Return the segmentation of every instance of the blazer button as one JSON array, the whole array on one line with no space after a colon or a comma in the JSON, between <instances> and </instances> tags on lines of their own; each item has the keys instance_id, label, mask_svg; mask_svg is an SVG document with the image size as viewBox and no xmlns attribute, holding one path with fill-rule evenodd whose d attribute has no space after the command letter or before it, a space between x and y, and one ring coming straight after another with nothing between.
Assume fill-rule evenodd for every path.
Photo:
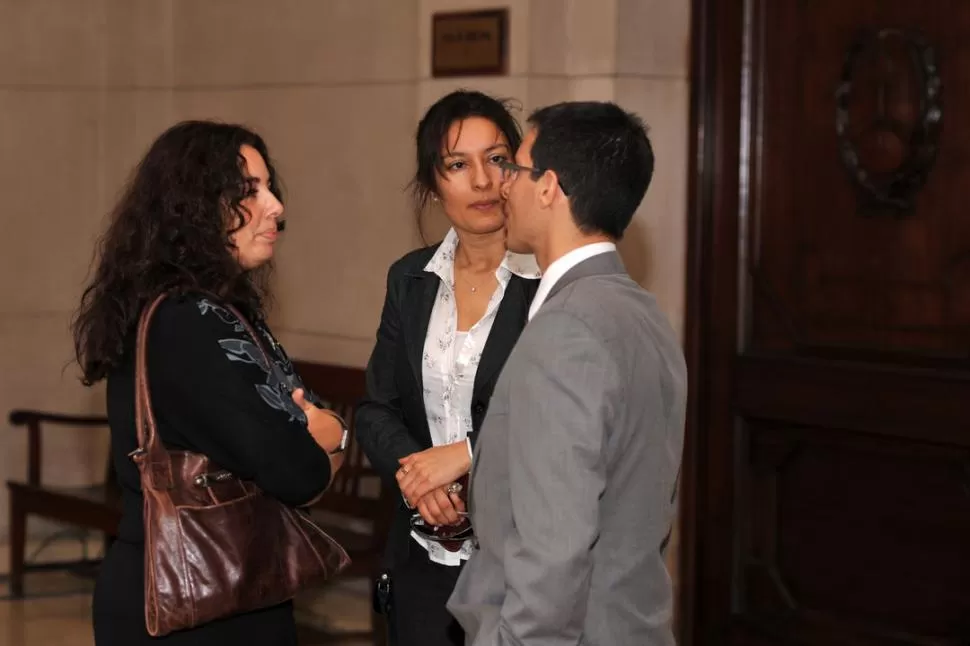
<instances>
[{"instance_id":1,"label":"blazer button","mask_svg":"<svg viewBox=\"0 0 970 646\"><path fill-rule=\"evenodd\" d=\"M477 402L473 405L472 409L473 415L480 416L484 414L486 410L485 406L481 402Z\"/></svg>"}]
</instances>

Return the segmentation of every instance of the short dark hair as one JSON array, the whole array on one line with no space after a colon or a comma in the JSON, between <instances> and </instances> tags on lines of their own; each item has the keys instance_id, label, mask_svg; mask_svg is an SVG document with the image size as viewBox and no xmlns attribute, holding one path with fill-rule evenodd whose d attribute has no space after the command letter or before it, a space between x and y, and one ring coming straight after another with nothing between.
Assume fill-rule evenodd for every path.
<instances>
[{"instance_id":1,"label":"short dark hair","mask_svg":"<svg viewBox=\"0 0 970 646\"><path fill-rule=\"evenodd\" d=\"M437 173L444 173L444 167L441 149L446 140L449 129L453 123L474 117L480 117L490 121L506 136L513 155L521 144L522 136L519 124L511 114L512 100L493 97L478 91L459 89L442 97L429 108L419 123L415 136L416 148L416 171L410 185L419 232L423 235L421 217L431 196L437 192Z\"/></svg>"},{"instance_id":2,"label":"short dark hair","mask_svg":"<svg viewBox=\"0 0 970 646\"><path fill-rule=\"evenodd\" d=\"M578 227L585 233L601 232L615 239L621 238L643 198L650 183L654 167L654 156L645 126L640 118L610 102L564 102L537 110L527 119L538 133L531 152L533 168L556 171L562 186L567 192L573 216Z\"/></svg>"}]
</instances>

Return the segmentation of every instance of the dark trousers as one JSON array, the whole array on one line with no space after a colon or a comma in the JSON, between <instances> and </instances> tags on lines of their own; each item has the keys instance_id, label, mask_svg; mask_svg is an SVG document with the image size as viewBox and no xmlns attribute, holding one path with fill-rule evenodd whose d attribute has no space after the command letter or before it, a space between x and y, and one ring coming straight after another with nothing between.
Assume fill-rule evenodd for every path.
<instances>
[{"instance_id":1,"label":"dark trousers","mask_svg":"<svg viewBox=\"0 0 970 646\"><path fill-rule=\"evenodd\" d=\"M465 646L464 633L461 627L448 611L446 606L463 566L444 566L431 561L426 551L419 544L411 543L407 560L395 566L391 574L393 598L390 621L390 642L392 646Z\"/></svg>"}]
</instances>

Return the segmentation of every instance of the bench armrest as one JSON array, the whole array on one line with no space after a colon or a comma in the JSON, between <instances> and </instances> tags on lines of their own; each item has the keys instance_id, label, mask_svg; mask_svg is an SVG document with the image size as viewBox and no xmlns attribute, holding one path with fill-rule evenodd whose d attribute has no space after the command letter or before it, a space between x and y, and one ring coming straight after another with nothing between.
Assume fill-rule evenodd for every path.
<instances>
[{"instance_id":1,"label":"bench armrest","mask_svg":"<svg viewBox=\"0 0 970 646\"><path fill-rule=\"evenodd\" d=\"M90 427L95 426L103 427L108 425L108 419L103 416L85 416L55 413L41 411L14 409L9 413L9 420L12 426L24 426L33 423L49 423L59 425L66 425Z\"/></svg>"},{"instance_id":2,"label":"bench armrest","mask_svg":"<svg viewBox=\"0 0 970 646\"><path fill-rule=\"evenodd\" d=\"M103 416L85 416L28 410L14 409L9 414L9 421L12 426L26 426L28 433L28 484L39 487L41 480L41 424L47 424L64 426L87 427L108 427L108 419Z\"/></svg>"}]
</instances>

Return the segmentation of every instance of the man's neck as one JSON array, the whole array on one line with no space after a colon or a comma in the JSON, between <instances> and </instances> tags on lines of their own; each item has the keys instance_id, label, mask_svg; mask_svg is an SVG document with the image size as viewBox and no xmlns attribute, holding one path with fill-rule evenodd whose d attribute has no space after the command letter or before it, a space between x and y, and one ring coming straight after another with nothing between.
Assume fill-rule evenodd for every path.
<instances>
[{"instance_id":1,"label":"man's neck","mask_svg":"<svg viewBox=\"0 0 970 646\"><path fill-rule=\"evenodd\" d=\"M572 251L591 244L606 242L616 242L606 234L585 234L577 230L575 234L561 237L551 236L542 247L535 250L535 256L542 273L546 273L550 265Z\"/></svg>"},{"instance_id":2,"label":"man's neck","mask_svg":"<svg viewBox=\"0 0 970 646\"><path fill-rule=\"evenodd\" d=\"M463 269L467 269L474 273L494 272L502 262L506 254L506 234L504 228L497 231L483 234L475 234L463 232L458 232L459 242L455 256L455 266Z\"/></svg>"}]
</instances>

